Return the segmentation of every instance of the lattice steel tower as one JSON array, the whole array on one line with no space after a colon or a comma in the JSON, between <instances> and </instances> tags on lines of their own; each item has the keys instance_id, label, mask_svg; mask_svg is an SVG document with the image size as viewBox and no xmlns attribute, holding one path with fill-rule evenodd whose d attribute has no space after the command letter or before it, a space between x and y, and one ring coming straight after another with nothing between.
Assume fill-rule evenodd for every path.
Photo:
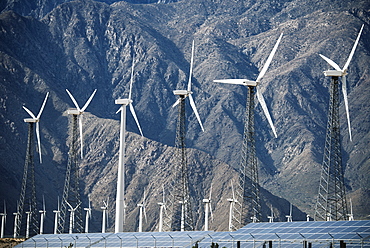
<instances>
[{"instance_id":1,"label":"lattice steel tower","mask_svg":"<svg viewBox=\"0 0 370 248\"><path fill-rule=\"evenodd\" d=\"M73 208L77 207L74 212L75 216L74 224L73 233L82 233L83 231L82 204L81 205L79 182L79 169L78 146L78 136L77 123L78 115L72 113L68 111L72 118L72 138L69 149L68 158L68 162L66 171L65 180L62 199L59 217L58 222L58 233L62 233L67 232L68 228L65 224L68 219L67 215L68 211L67 206L68 208L67 201Z\"/></svg>"},{"instance_id":2,"label":"lattice steel tower","mask_svg":"<svg viewBox=\"0 0 370 248\"><path fill-rule=\"evenodd\" d=\"M340 220L347 220L347 213L348 215L345 189L342 162L339 115L339 95L338 76L331 76L330 93L330 97L328 119L324 152L321 173L320 182L314 217L315 220L331 220L335 221ZM325 72L327 76L329 74Z\"/></svg>"},{"instance_id":3,"label":"lattice steel tower","mask_svg":"<svg viewBox=\"0 0 370 248\"><path fill-rule=\"evenodd\" d=\"M177 161L175 178L172 185L173 189L170 192L167 205L168 206L168 210L164 219L164 230L169 231L187 231L194 230L193 215L193 211L191 206L192 202L189 190L189 170L187 162L187 157L185 141L186 135L186 127L185 122L186 118L185 107L185 99L188 98L191 106L197 118L202 130L204 131L201 121L192 96L191 85L192 74L194 55L194 40L192 46L192 51L189 78L187 90L175 90L173 94L180 96L173 106L178 105L178 118L176 132L176 161Z\"/></svg>"},{"instance_id":4,"label":"lattice steel tower","mask_svg":"<svg viewBox=\"0 0 370 248\"><path fill-rule=\"evenodd\" d=\"M17 237L21 235L29 236L33 236L37 234L39 230L38 223L38 213L37 208L35 183L34 170L34 155L33 157L34 149L34 122L28 122L28 135L27 147L25 163L22 183L20 197L17 208L17 218L15 222L15 231L14 236ZM27 232L27 226L26 226L28 215L30 219ZM25 216L25 211L30 212ZM31 119L24 119L27 120L33 120Z\"/></svg>"},{"instance_id":5,"label":"lattice steel tower","mask_svg":"<svg viewBox=\"0 0 370 248\"><path fill-rule=\"evenodd\" d=\"M233 212L232 210L231 222L228 230L236 230L244 226L249 222L258 222L262 220L260 198L260 190L256 152L255 139L255 120L254 122L255 109L254 96L256 95L258 100L271 127L275 137L277 137L276 131L269 113L264 99L261 93L258 89L258 85L265 74L271 62L279 44L282 38L282 33L277 41L260 73L255 81L244 79L232 79L214 80L214 82L232 84L242 85L246 86L248 90L247 93L246 114L244 126L243 143L241 161L239 169L239 182L236 188L236 197Z\"/></svg>"}]
</instances>

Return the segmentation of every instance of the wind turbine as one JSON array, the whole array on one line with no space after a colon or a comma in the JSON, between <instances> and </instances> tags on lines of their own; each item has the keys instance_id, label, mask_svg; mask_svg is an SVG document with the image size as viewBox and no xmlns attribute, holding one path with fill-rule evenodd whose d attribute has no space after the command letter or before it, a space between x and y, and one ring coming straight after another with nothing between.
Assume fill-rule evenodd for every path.
<instances>
[{"instance_id":1,"label":"wind turbine","mask_svg":"<svg viewBox=\"0 0 370 248\"><path fill-rule=\"evenodd\" d=\"M60 209L59 196L58 198L58 203L57 210L53 210L53 213L55 213L54 226L54 234L57 234L58 222L59 217L60 213Z\"/></svg>"},{"instance_id":2,"label":"wind turbine","mask_svg":"<svg viewBox=\"0 0 370 248\"><path fill-rule=\"evenodd\" d=\"M85 226L85 233L88 233L89 231L89 220L91 217L91 210L92 212L90 198L88 198L89 204L88 208L84 208L85 212L86 210Z\"/></svg>"},{"instance_id":3,"label":"wind turbine","mask_svg":"<svg viewBox=\"0 0 370 248\"><path fill-rule=\"evenodd\" d=\"M58 233L63 233L65 228L65 224L67 217L67 202L72 203L79 207L74 211L74 216L76 221L74 223L75 228L75 232L80 233L84 232L83 223L82 210L81 204L79 183L80 181L79 176L78 143L78 130L79 128L80 144L80 152L81 160L83 157L83 141L82 120L84 111L86 110L93 98L97 90L95 89L86 102L82 108L80 108L76 100L68 89L65 89L74 104L76 108L68 109L67 113L72 117L71 124L72 122L72 135L70 144L69 149L68 158L68 162L65 177L64 186L61 204L61 208L58 221Z\"/></svg>"},{"instance_id":4,"label":"wind turbine","mask_svg":"<svg viewBox=\"0 0 370 248\"><path fill-rule=\"evenodd\" d=\"M125 140L126 130L126 107L129 106L131 112L134 118L140 132L141 136L143 136L143 134L137 117L134 108L132 104L133 102L131 98L131 94L134 77L134 57L132 63L130 86L129 93L129 97L124 99L119 99L115 100L115 104L122 105L117 112L121 112L120 137L119 159L117 184L116 203L115 229L115 233L123 232L123 225L125 221L125 203L124 198L125 176L125 148L126 144Z\"/></svg>"},{"instance_id":5,"label":"wind turbine","mask_svg":"<svg viewBox=\"0 0 370 248\"><path fill-rule=\"evenodd\" d=\"M137 204L137 205L139 208L139 227L138 231L141 232L142 232L143 216L144 214L145 220L147 220L146 211L146 206L145 208L146 200L145 202L146 198L146 193L144 190L144 195L141 203Z\"/></svg>"},{"instance_id":6,"label":"wind turbine","mask_svg":"<svg viewBox=\"0 0 370 248\"><path fill-rule=\"evenodd\" d=\"M102 233L105 233L108 221L108 217L109 197L106 202L104 200L103 203L104 206L100 208L103 210L102 221Z\"/></svg>"},{"instance_id":7,"label":"wind turbine","mask_svg":"<svg viewBox=\"0 0 370 248\"><path fill-rule=\"evenodd\" d=\"M342 88L347 118L350 141L352 141L351 127L350 123L349 110L346 81L347 70L358 44L364 25L362 25L348 58L343 68L340 68L335 62L321 54L319 55L331 66L336 70L330 70L324 71L324 76L331 77L330 90L330 95L328 117L326 132L325 145L319 186L317 199L315 207L315 211L314 220L328 220L328 219L336 221L341 220L347 220L348 213L347 204L344 181L344 176L342 162L341 140L339 114L339 77L342 77Z\"/></svg>"},{"instance_id":8,"label":"wind turbine","mask_svg":"<svg viewBox=\"0 0 370 248\"><path fill-rule=\"evenodd\" d=\"M14 227L13 236L15 239L18 235L18 225L20 216L19 207L19 203L17 203L17 211L13 213L14 217Z\"/></svg>"},{"instance_id":9,"label":"wind turbine","mask_svg":"<svg viewBox=\"0 0 370 248\"><path fill-rule=\"evenodd\" d=\"M286 215L287 221L288 222L292 222L292 205L290 202L290 210L289 215Z\"/></svg>"},{"instance_id":10,"label":"wind turbine","mask_svg":"<svg viewBox=\"0 0 370 248\"><path fill-rule=\"evenodd\" d=\"M42 156L41 147L39 126L40 118L45 106L49 93L47 93L44 100L39 112L36 117L27 107L23 106L23 109L33 118L28 118L24 119L24 122L28 123L28 134L26 156L24 167L22 183L17 209L17 213L19 214L19 218L16 218L17 222L15 224L15 236L19 236L22 223L24 213L24 209L30 208L33 214L29 214L32 218L31 225L31 235L37 234L39 233L38 228L37 212L36 189L35 183L34 164L34 125L36 122L36 133L38 148L40 163L42 163Z\"/></svg>"},{"instance_id":11,"label":"wind turbine","mask_svg":"<svg viewBox=\"0 0 370 248\"><path fill-rule=\"evenodd\" d=\"M209 212L210 212L212 220L213 220L213 216L211 202L212 185L211 183L210 193L209 194L209 198L203 199L203 203L205 204L205 222L204 231L208 231L209 223L208 224L209 220Z\"/></svg>"},{"instance_id":12,"label":"wind turbine","mask_svg":"<svg viewBox=\"0 0 370 248\"><path fill-rule=\"evenodd\" d=\"M29 233L30 227L31 217L33 212L32 211L31 207L30 205L30 210L26 212L25 212L27 216L26 221L26 239L30 238L29 237L29 235L30 231Z\"/></svg>"},{"instance_id":13,"label":"wind turbine","mask_svg":"<svg viewBox=\"0 0 370 248\"><path fill-rule=\"evenodd\" d=\"M353 214L352 201L350 197L350 214L348 214L348 218L349 216L348 220L350 221L354 221L354 215Z\"/></svg>"},{"instance_id":14,"label":"wind turbine","mask_svg":"<svg viewBox=\"0 0 370 248\"><path fill-rule=\"evenodd\" d=\"M185 99L188 98L192 109L203 132L204 132L204 129L192 96L191 86L195 46L193 40L192 45L191 60L188 84L186 90L175 90L172 92L180 98L173 104L173 108L178 105L178 118L176 132L176 141L175 143L178 161L179 161L178 170L175 177L176 177L173 182L174 192L169 199L169 208L171 215L166 216L167 222L171 224L171 229L174 231L185 230L189 231L194 229L193 224L193 219L191 205L191 201L189 192L188 171L187 158L185 142L186 131L185 120L186 116L185 107Z\"/></svg>"},{"instance_id":15,"label":"wind turbine","mask_svg":"<svg viewBox=\"0 0 370 248\"><path fill-rule=\"evenodd\" d=\"M83 135L82 124L83 114L86 109L90 103L95 94L97 90L98 89L95 89L85 104L81 109L73 96L67 88L66 91L75 105L76 109L70 109L68 110L68 114L78 116L79 125L80 137L80 146L81 158L83 158Z\"/></svg>"},{"instance_id":16,"label":"wind turbine","mask_svg":"<svg viewBox=\"0 0 370 248\"><path fill-rule=\"evenodd\" d=\"M242 199L236 205L236 211L237 215L235 219L235 227L237 228L245 225L250 218L254 221L260 221L262 217L261 212L261 208L259 194L259 184L255 142L255 131L254 114L255 105L254 100L255 90L259 102L267 119L276 139L277 133L266 104L261 92L259 86L272 60L282 38L283 34L281 34L271 52L260 73L255 81L246 79L232 79L214 80L214 82L241 85L248 87L246 111L246 117L244 125L242 156L240 167L239 182L237 189L237 197Z\"/></svg>"},{"instance_id":17,"label":"wind turbine","mask_svg":"<svg viewBox=\"0 0 370 248\"><path fill-rule=\"evenodd\" d=\"M230 232L234 230L235 228L233 224L234 212L235 207L235 203L237 203L238 202L235 196L235 194L233 184L231 180L232 194L232 198L228 198L227 200L230 204L229 213L229 230Z\"/></svg>"},{"instance_id":18,"label":"wind turbine","mask_svg":"<svg viewBox=\"0 0 370 248\"><path fill-rule=\"evenodd\" d=\"M73 233L73 229L75 224L75 212L81 203L77 203L79 204L74 208L72 206L69 202L66 202L69 207L68 211L70 211L71 212L70 217L69 234L72 234Z\"/></svg>"},{"instance_id":19,"label":"wind turbine","mask_svg":"<svg viewBox=\"0 0 370 248\"><path fill-rule=\"evenodd\" d=\"M44 197L43 195L43 209L41 210L39 210L40 216L40 234L43 234L44 224L44 220L46 216L45 202Z\"/></svg>"},{"instance_id":20,"label":"wind turbine","mask_svg":"<svg viewBox=\"0 0 370 248\"><path fill-rule=\"evenodd\" d=\"M269 217L268 215L269 223L273 223L274 221L274 215L272 205L270 207L271 211L271 215Z\"/></svg>"},{"instance_id":21,"label":"wind turbine","mask_svg":"<svg viewBox=\"0 0 370 248\"><path fill-rule=\"evenodd\" d=\"M162 202L158 202L159 207L160 206L159 223L159 230L157 231L162 232L163 230L163 215L166 210L165 197L165 192L164 185L162 185L163 191L162 195L163 197Z\"/></svg>"},{"instance_id":22,"label":"wind turbine","mask_svg":"<svg viewBox=\"0 0 370 248\"><path fill-rule=\"evenodd\" d=\"M343 68L341 69L338 64L337 64L332 60L328 58L321 54L319 54L328 64L332 66L335 70L328 70L324 72L325 76L336 77L342 77L342 89L344 100L347 118L350 141L352 141L351 126L350 122L349 109L348 99L347 92L347 85L346 80L347 70L358 44L364 25L365 24L363 24L358 35L353 47L347 60Z\"/></svg>"},{"instance_id":23,"label":"wind turbine","mask_svg":"<svg viewBox=\"0 0 370 248\"><path fill-rule=\"evenodd\" d=\"M4 238L4 234L6 219L7 214L6 209L6 203L4 199L4 209L3 211L5 212L1 213L0 212L1 220L1 233L0 238Z\"/></svg>"},{"instance_id":24,"label":"wind turbine","mask_svg":"<svg viewBox=\"0 0 370 248\"><path fill-rule=\"evenodd\" d=\"M37 116L34 115L34 113L24 106L23 105L23 109L33 118L30 118L24 119L24 122L32 124L30 123L36 123L36 134L38 146L38 150L40 162L41 164L42 162L41 144L40 137L39 124L40 118L46 103L49 93L48 91L42 105Z\"/></svg>"}]
</instances>

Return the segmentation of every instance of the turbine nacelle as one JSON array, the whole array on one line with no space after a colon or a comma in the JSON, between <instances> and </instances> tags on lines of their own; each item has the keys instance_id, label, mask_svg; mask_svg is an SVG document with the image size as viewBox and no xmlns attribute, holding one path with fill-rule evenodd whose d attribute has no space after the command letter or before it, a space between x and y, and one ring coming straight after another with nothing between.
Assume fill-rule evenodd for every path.
<instances>
[{"instance_id":1,"label":"turbine nacelle","mask_svg":"<svg viewBox=\"0 0 370 248\"><path fill-rule=\"evenodd\" d=\"M203 199L203 203L210 203L212 201L209 199Z\"/></svg>"},{"instance_id":2,"label":"turbine nacelle","mask_svg":"<svg viewBox=\"0 0 370 248\"><path fill-rule=\"evenodd\" d=\"M67 114L72 115L80 115L84 112L82 112L75 108L72 108L67 110Z\"/></svg>"},{"instance_id":3,"label":"turbine nacelle","mask_svg":"<svg viewBox=\"0 0 370 248\"><path fill-rule=\"evenodd\" d=\"M188 95L193 93L192 91L184 90L175 90L173 91L174 95L187 96L188 96Z\"/></svg>"},{"instance_id":4,"label":"turbine nacelle","mask_svg":"<svg viewBox=\"0 0 370 248\"><path fill-rule=\"evenodd\" d=\"M39 122L39 119L27 118L23 120L25 121L23 122L30 123L35 123Z\"/></svg>"},{"instance_id":5,"label":"turbine nacelle","mask_svg":"<svg viewBox=\"0 0 370 248\"><path fill-rule=\"evenodd\" d=\"M227 201L232 202L238 202L236 199L228 198Z\"/></svg>"},{"instance_id":6,"label":"turbine nacelle","mask_svg":"<svg viewBox=\"0 0 370 248\"><path fill-rule=\"evenodd\" d=\"M336 70L326 70L328 71L324 71L324 75L328 77L339 77L347 75L347 72L340 71Z\"/></svg>"},{"instance_id":7,"label":"turbine nacelle","mask_svg":"<svg viewBox=\"0 0 370 248\"><path fill-rule=\"evenodd\" d=\"M132 103L133 101L130 99L117 99L116 101L115 99L115 104L123 105L127 105L126 106Z\"/></svg>"},{"instance_id":8,"label":"turbine nacelle","mask_svg":"<svg viewBox=\"0 0 370 248\"><path fill-rule=\"evenodd\" d=\"M234 84L248 86L252 86L256 87L258 84L258 82L256 81L254 81L246 79L225 79L221 80L214 80L214 82L219 83L223 83Z\"/></svg>"}]
</instances>

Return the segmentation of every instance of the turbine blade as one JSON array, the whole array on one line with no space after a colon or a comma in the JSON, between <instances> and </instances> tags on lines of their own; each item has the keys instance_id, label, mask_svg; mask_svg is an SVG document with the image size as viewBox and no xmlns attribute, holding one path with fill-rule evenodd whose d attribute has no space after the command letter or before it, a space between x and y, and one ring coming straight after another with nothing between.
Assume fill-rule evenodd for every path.
<instances>
[{"instance_id":1,"label":"turbine blade","mask_svg":"<svg viewBox=\"0 0 370 248\"><path fill-rule=\"evenodd\" d=\"M66 90L67 92L74 104L78 111L81 111L79 107L77 102L73 96L68 90L67 88Z\"/></svg>"},{"instance_id":2,"label":"turbine blade","mask_svg":"<svg viewBox=\"0 0 370 248\"><path fill-rule=\"evenodd\" d=\"M257 90L257 95L258 101L259 101L261 105L265 115L269 123L274 134L275 138L277 138L276 128L275 130L275 128L269 112L264 99L262 95L258 89Z\"/></svg>"},{"instance_id":3,"label":"turbine blade","mask_svg":"<svg viewBox=\"0 0 370 248\"><path fill-rule=\"evenodd\" d=\"M40 165L42 162L42 157L41 148L40 135L39 126L39 122L36 122L36 133L38 146L38 150L40 161Z\"/></svg>"},{"instance_id":4,"label":"turbine blade","mask_svg":"<svg viewBox=\"0 0 370 248\"><path fill-rule=\"evenodd\" d=\"M135 112L134 108L132 104L129 104L130 110L134 118L140 132L141 136L143 136L143 135L138 119Z\"/></svg>"},{"instance_id":5,"label":"turbine blade","mask_svg":"<svg viewBox=\"0 0 370 248\"><path fill-rule=\"evenodd\" d=\"M213 80L213 82L218 83L234 84L241 85L246 85L248 83L252 84L256 82L254 81L253 81L245 79L222 79L220 80Z\"/></svg>"},{"instance_id":6,"label":"turbine blade","mask_svg":"<svg viewBox=\"0 0 370 248\"><path fill-rule=\"evenodd\" d=\"M45 203L44 194L43 197L43 210L45 213Z\"/></svg>"},{"instance_id":7,"label":"turbine blade","mask_svg":"<svg viewBox=\"0 0 370 248\"><path fill-rule=\"evenodd\" d=\"M162 201L164 205L165 203L165 189L163 184L162 183L163 193L163 201Z\"/></svg>"},{"instance_id":8,"label":"turbine blade","mask_svg":"<svg viewBox=\"0 0 370 248\"><path fill-rule=\"evenodd\" d=\"M120 111L122 111L122 107L123 109L122 105L116 112L117 115Z\"/></svg>"},{"instance_id":9,"label":"turbine blade","mask_svg":"<svg viewBox=\"0 0 370 248\"><path fill-rule=\"evenodd\" d=\"M276 43L267 60L265 63L265 64L257 78L256 82L258 83L262 79L266 72L273 58L275 53L282 38L283 34L282 32Z\"/></svg>"},{"instance_id":10,"label":"turbine blade","mask_svg":"<svg viewBox=\"0 0 370 248\"><path fill-rule=\"evenodd\" d=\"M209 197L210 202L211 200L212 188L213 184L211 182L210 192Z\"/></svg>"},{"instance_id":11,"label":"turbine blade","mask_svg":"<svg viewBox=\"0 0 370 248\"><path fill-rule=\"evenodd\" d=\"M181 100L179 97L174 104L171 106L173 107L177 106L179 104Z\"/></svg>"},{"instance_id":12,"label":"turbine blade","mask_svg":"<svg viewBox=\"0 0 370 248\"><path fill-rule=\"evenodd\" d=\"M349 108L348 99L346 83L346 77L344 74L342 77L342 89L344 100L346 112L348 125L348 129L349 133L350 141L352 141L351 128L349 112Z\"/></svg>"},{"instance_id":13,"label":"turbine blade","mask_svg":"<svg viewBox=\"0 0 370 248\"><path fill-rule=\"evenodd\" d=\"M128 99L131 100L132 86L134 78L134 59L133 57L132 64L131 77L130 82L129 95Z\"/></svg>"},{"instance_id":14,"label":"turbine blade","mask_svg":"<svg viewBox=\"0 0 370 248\"><path fill-rule=\"evenodd\" d=\"M336 70L338 71L342 71L341 69L335 62L321 54L319 54L320 56L321 57Z\"/></svg>"},{"instance_id":15,"label":"turbine blade","mask_svg":"<svg viewBox=\"0 0 370 248\"><path fill-rule=\"evenodd\" d=\"M70 208L70 209L74 209L73 208L67 200L66 202L67 204Z\"/></svg>"},{"instance_id":16,"label":"turbine blade","mask_svg":"<svg viewBox=\"0 0 370 248\"><path fill-rule=\"evenodd\" d=\"M46 96L42 105L42 107L41 107L39 112L37 116L37 119L39 119L42 113L46 103L49 93L48 91L46 95Z\"/></svg>"},{"instance_id":17,"label":"turbine blade","mask_svg":"<svg viewBox=\"0 0 370 248\"><path fill-rule=\"evenodd\" d=\"M79 122L80 139L80 146L81 156L81 160L83 157L83 137L82 122L83 116L82 114L78 116Z\"/></svg>"},{"instance_id":18,"label":"turbine blade","mask_svg":"<svg viewBox=\"0 0 370 248\"><path fill-rule=\"evenodd\" d=\"M193 39L192 46L191 61L190 67L189 78L188 82L188 86L187 90L190 91L191 91L191 86L192 74L193 68L194 52L194 41Z\"/></svg>"},{"instance_id":19,"label":"turbine blade","mask_svg":"<svg viewBox=\"0 0 370 248\"><path fill-rule=\"evenodd\" d=\"M198 121L203 132L204 132L204 129L199 115L197 110L193 99L191 94L189 94L189 96L190 104L195 114Z\"/></svg>"},{"instance_id":20,"label":"turbine blade","mask_svg":"<svg viewBox=\"0 0 370 248\"><path fill-rule=\"evenodd\" d=\"M233 182L231 181L232 190L233 200L235 200L235 195L234 191Z\"/></svg>"},{"instance_id":21,"label":"turbine blade","mask_svg":"<svg viewBox=\"0 0 370 248\"><path fill-rule=\"evenodd\" d=\"M359 41L364 25L365 24L363 24L358 35L353 47L349 56L346 63L343 68L343 71L346 71L348 67L353 56Z\"/></svg>"},{"instance_id":22,"label":"turbine blade","mask_svg":"<svg viewBox=\"0 0 370 248\"><path fill-rule=\"evenodd\" d=\"M209 202L209 206L211 218L212 222L214 220L212 208L211 202Z\"/></svg>"},{"instance_id":23,"label":"turbine blade","mask_svg":"<svg viewBox=\"0 0 370 248\"><path fill-rule=\"evenodd\" d=\"M24 106L22 106L23 108L33 119L37 119L33 113L27 108Z\"/></svg>"},{"instance_id":24,"label":"turbine blade","mask_svg":"<svg viewBox=\"0 0 370 248\"><path fill-rule=\"evenodd\" d=\"M96 88L93 93L92 93L90 97L81 110L83 112L84 112L90 103L95 94L97 90Z\"/></svg>"}]
</instances>

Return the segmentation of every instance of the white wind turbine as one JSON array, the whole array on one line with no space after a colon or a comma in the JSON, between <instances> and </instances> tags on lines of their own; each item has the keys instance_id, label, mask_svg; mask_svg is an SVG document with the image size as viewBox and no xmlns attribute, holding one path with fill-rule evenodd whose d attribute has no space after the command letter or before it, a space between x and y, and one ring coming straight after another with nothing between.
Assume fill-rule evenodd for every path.
<instances>
[{"instance_id":1,"label":"white wind turbine","mask_svg":"<svg viewBox=\"0 0 370 248\"><path fill-rule=\"evenodd\" d=\"M73 232L74 225L75 219L75 212L81 203L79 203L74 209L72 206L67 200L66 202L69 207L68 211L70 211L71 212L70 217L69 233L70 234L74 233Z\"/></svg>"},{"instance_id":2,"label":"white wind turbine","mask_svg":"<svg viewBox=\"0 0 370 248\"><path fill-rule=\"evenodd\" d=\"M19 204L17 201L17 212L15 212L13 213L14 217L14 222L13 237L16 238L17 236L17 224L20 217L19 208Z\"/></svg>"},{"instance_id":3,"label":"white wind turbine","mask_svg":"<svg viewBox=\"0 0 370 248\"><path fill-rule=\"evenodd\" d=\"M36 132L38 147L38 151L39 155L40 163L42 163L41 142L40 139L40 135L39 124L40 118L46 103L49 93L48 91L47 93L43 103L37 116L34 115L29 109L24 106L23 105L23 109L33 118L30 118L24 119L24 122L31 123L36 123Z\"/></svg>"},{"instance_id":4,"label":"white wind turbine","mask_svg":"<svg viewBox=\"0 0 370 248\"><path fill-rule=\"evenodd\" d=\"M83 117L82 117L84 112L90 103L95 94L97 90L98 89L95 89L85 104L81 109L73 96L67 88L66 91L75 105L76 109L70 109L68 110L68 114L74 115L78 116L79 123L80 139L80 146L81 158L83 158L83 136L82 121Z\"/></svg>"},{"instance_id":5,"label":"white wind turbine","mask_svg":"<svg viewBox=\"0 0 370 248\"><path fill-rule=\"evenodd\" d=\"M350 197L350 214L348 214L349 219L347 220L351 221L354 221L354 215L353 214L352 201Z\"/></svg>"},{"instance_id":6,"label":"white wind turbine","mask_svg":"<svg viewBox=\"0 0 370 248\"><path fill-rule=\"evenodd\" d=\"M59 217L60 213L60 209L59 196L58 198L58 203L57 210L53 210L53 213L55 213L54 226L54 234L57 234L58 222Z\"/></svg>"},{"instance_id":7,"label":"white wind turbine","mask_svg":"<svg viewBox=\"0 0 370 248\"><path fill-rule=\"evenodd\" d=\"M145 204L146 206L146 193L144 190L144 195L141 203L137 204L137 205L139 208L139 224L138 231L141 232L142 232L143 216L144 214L145 220L147 220L146 209Z\"/></svg>"},{"instance_id":8,"label":"white wind turbine","mask_svg":"<svg viewBox=\"0 0 370 248\"><path fill-rule=\"evenodd\" d=\"M328 64L332 66L335 70L329 70L324 72L325 76L338 77L342 77L342 89L344 100L347 118L348 126L350 141L352 141L351 128L349 112L349 107L347 93L347 85L346 80L347 70L349 65L351 61L357 46L364 26L363 24L362 26L356 40L348 58L343 68L341 69L335 62L321 54L319 54Z\"/></svg>"},{"instance_id":9,"label":"white wind turbine","mask_svg":"<svg viewBox=\"0 0 370 248\"><path fill-rule=\"evenodd\" d=\"M4 234L6 219L7 214L6 209L6 204L4 199L4 209L3 211L5 212L1 213L0 212L1 220L1 233L0 238L4 238Z\"/></svg>"},{"instance_id":10,"label":"white wind turbine","mask_svg":"<svg viewBox=\"0 0 370 248\"><path fill-rule=\"evenodd\" d=\"M282 32L276 43L268 58L258 76L256 80L255 81L246 79L232 79L214 80L214 82L232 84L256 87L256 90L257 98L260 104L269 123L274 134L275 138L277 138L277 135L275 127L272 120L262 93L258 90L261 79L263 78L272 60L280 42L282 38L283 34Z\"/></svg>"},{"instance_id":11,"label":"white wind turbine","mask_svg":"<svg viewBox=\"0 0 370 248\"><path fill-rule=\"evenodd\" d=\"M160 206L159 223L159 227L158 231L161 232L163 231L163 215L166 210L165 197L165 192L164 185L162 185L163 191L163 195L162 202L158 202L159 207Z\"/></svg>"},{"instance_id":12,"label":"white wind turbine","mask_svg":"<svg viewBox=\"0 0 370 248\"><path fill-rule=\"evenodd\" d=\"M269 217L268 215L269 223L273 223L274 221L274 215L272 206L272 204L270 208L271 210L271 214Z\"/></svg>"},{"instance_id":13,"label":"white wind turbine","mask_svg":"<svg viewBox=\"0 0 370 248\"><path fill-rule=\"evenodd\" d=\"M88 233L89 231L89 220L91 217L91 211L92 211L91 207L91 203L90 198L88 198L89 204L88 208L84 208L84 209L86 212L85 227L85 233Z\"/></svg>"},{"instance_id":14,"label":"white wind turbine","mask_svg":"<svg viewBox=\"0 0 370 248\"><path fill-rule=\"evenodd\" d=\"M289 215L286 215L287 221L288 222L292 222L292 205L290 202L290 210Z\"/></svg>"},{"instance_id":15,"label":"white wind turbine","mask_svg":"<svg viewBox=\"0 0 370 248\"><path fill-rule=\"evenodd\" d=\"M204 231L208 231L209 227L209 212L211 215L211 217L213 221L213 216L211 202L212 185L211 183L209 198L203 199L203 203L205 204L205 222Z\"/></svg>"},{"instance_id":16,"label":"white wind turbine","mask_svg":"<svg viewBox=\"0 0 370 248\"><path fill-rule=\"evenodd\" d=\"M103 210L102 215L102 233L105 233L106 232L106 228L108 223L108 216L109 198L108 196L107 202L103 201L103 204L104 206L100 208Z\"/></svg>"},{"instance_id":17,"label":"white wind turbine","mask_svg":"<svg viewBox=\"0 0 370 248\"><path fill-rule=\"evenodd\" d=\"M41 210L39 210L40 216L40 234L43 234L44 226L44 220L46 216L45 202L44 197L43 195L43 209Z\"/></svg>"},{"instance_id":18,"label":"white wind turbine","mask_svg":"<svg viewBox=\"0 0 370 248\"><path fill-rule=\"evenodd\" d=\"M131 77L129 93L129 97L125 99L119 99L115 100L115 104L122 105L117 112L121 111L120 136L119 161L118 168L117 182L116 205L115 228L115 233L123 232L123 225L125 221L125 207L126 207L124 199L125 175L125 165L124 161L125 157L125 148L126 144L125 140L126 128L126 107L129 106L131 112L134 118L140 132L141 136L143 136L143 134L137 117L134 108L132 104L131 94L134 77L134 58L133 60L131 73Z\"/></svg>"},{"instance_id":19,"label":"white wind turbine","mask_svg":"<svg viewBox=\"0 0 370 248\"><path fill-rule=\"evenodd\" d=\"M27 217L26 220L26 239L30 238L29 237L29 231L31 222L32 210L30 205L30 210L26 212L25 212Z\"/></svg>"},{"instance_id":20,"label":"white wind turbine","mask_svg":"<svg viewBox=\"0 0 370 248\"><path fill-rule=\"evenodd\" d=\"M195 44L194 46L194 41L193 39L192 46L191 63L190 67L189 78L188 83L187 90L175 90L173 91L174 95L178 95L179 96L178 100L174 103L172 107L174 107L176 106L183 100L187 97L189 98L190 104L198 121L203 132L204 132L204 129L198 112L196 108L195 103L192 96L193 92L191 90L192 73L193 69L194 53L195 48L194 50Z\"/></svg>"},{"instance_id":21,"label":"white wind turbine","mask_svg":"<svg viewBox=\"0 0 370 248\"><path fill-rule=\"evenodd\" d=\"M234 216L234 212L235 204L236 203L238 202L236 198L235 199L235 194L232 181L231 180L232 194L232 198L228 198L227 201L230 202L229 215L229 230L230 232L234 230L232 222Z\"/></svg>"}]
</instances>

